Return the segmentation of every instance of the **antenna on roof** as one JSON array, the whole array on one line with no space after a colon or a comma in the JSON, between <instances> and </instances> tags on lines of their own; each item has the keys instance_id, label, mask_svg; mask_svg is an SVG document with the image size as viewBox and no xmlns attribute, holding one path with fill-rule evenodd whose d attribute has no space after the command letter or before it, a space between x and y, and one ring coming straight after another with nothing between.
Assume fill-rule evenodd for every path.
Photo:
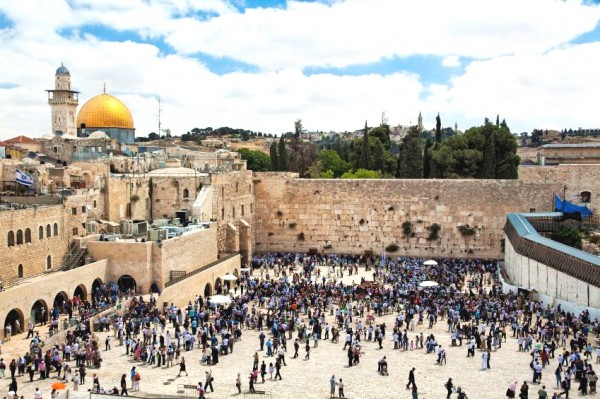
<instances>
[{"instance_id":1,"label":"antenna on roof","mask_svg":"<svg viewBox=\"0 0 600 399\"><path fill-rule=\"evenodd\" d=\"M104 81L103 88L103 93L106 94L106 84Z\"/></svg>"}]
</instances>

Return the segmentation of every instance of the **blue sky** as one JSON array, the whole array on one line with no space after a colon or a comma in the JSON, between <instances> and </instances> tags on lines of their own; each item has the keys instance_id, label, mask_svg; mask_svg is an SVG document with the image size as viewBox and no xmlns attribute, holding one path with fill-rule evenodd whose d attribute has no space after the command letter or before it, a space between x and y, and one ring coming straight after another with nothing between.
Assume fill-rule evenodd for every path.
<instances>
[{"instance_id":1,"label":"blue sky","mask_svg":"<svg viewBox=\"0 0 600 399\"><path fill-rule=\"evenodd\" d=\"M103 83L132 109L139 135L146 135L156 127L156 97L162 97L165 123L177 135L197 126L233 126L274 133L289 131L296 119L302 119L307 129L341 131L359 129L366 119L376 122L385 111L391 125L408 124L421 111L427 127L439 111L444 125L465 129L499 113L517 133L535 128L600 127L593 106L600 84L596 71L600 68L600 6L597 1L557 0L486 2L471 0L444 1L348 0L309 1L259 0L206 0L202 2L157 1L124 2L108 0L99 4L76 0L57 0L34 9L20 3L0 4L0 54L4 62L0 66L0 140L16 132L36 136L49 133L49 110L42 91L53 85L53 72L63 62L70 69L74 88L81 91L81 103L96 94ZM27 111L27 121L17 116Z\"/></svg>"}]
</instances>

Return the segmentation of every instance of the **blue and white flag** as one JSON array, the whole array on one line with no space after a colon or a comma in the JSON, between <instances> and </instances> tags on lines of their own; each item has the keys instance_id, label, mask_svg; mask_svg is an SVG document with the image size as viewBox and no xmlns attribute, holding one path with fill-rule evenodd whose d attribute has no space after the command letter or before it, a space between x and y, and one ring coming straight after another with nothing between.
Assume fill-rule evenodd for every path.
<instances>
[{"instance_id":1,"label":"blue and white flag","mask_svg":"<svg viewBox=\"0 0 600 399\"><path fill-rule=\"evenodd\" d=\"M18 169L16 169L16 182L22 185L27 186L29 187L33 185L33 178Z\"/></svg>"}]
</instances>

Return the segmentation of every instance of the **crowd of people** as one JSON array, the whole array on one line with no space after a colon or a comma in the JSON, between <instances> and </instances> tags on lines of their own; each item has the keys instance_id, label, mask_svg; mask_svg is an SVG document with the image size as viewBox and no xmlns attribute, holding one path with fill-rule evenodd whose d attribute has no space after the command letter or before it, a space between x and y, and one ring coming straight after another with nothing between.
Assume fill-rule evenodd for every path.
<instances>
[{"instance_id":1,"label":"crowd of people","mask_svg":"<svg viewBox=\"0 0 600 399\"><path fill-rule=\"evenodd\" d=\"M199 295L191 296L187 306L158 306L156 296L134 298L123 312L99 319L95 328L99 330L112 330L113 336L137 365L146 364L164 368L178 366L180 374L188 375L185 358L188 351L200 351L201 363L207 367L203 381L198 382L198 398L203 399L207 390L214 391L212 368L218 368L221 357L230 355L243 334L253 330L258 336L258 350L248 362L247 377L248 391L254 392L267 375L275 382L287 377L282 371L287 357L298 358L302 348L305 361L310 361L311 352L319 350L319 343L324 340L340 346L347 354L348 367L359 367L364 346L369 345L384 350L376 368L383 377L389 374L387 358L389 351L418 351L434 355L436 365L443 366L452 361L433 333L414 332L443 322L453 347L465 346L467 357L481 356L481 371L493 368L492 356L510 339L518 340L519 349L528 353L533 379L519 386L513 381L506 390L506 397L528 398L530 385L539 383L544 368L554 362L558 394L569 397L571 385L577 383L582 394L595 392L597 379L592 360L594 350L592 336L598 333L598 320L591 320L588 313L574 314L536 302L516 293L503 293L496 261L453 259L438 259L436 264L424 265L424 259L401 257L364 257L351 255L259 254L252 259L252 269L243 273L235 283L226 282L219 290L231 294L231 303L217 304ZM37 335L32 341L32 350L27 358L15 360L18 370L22 362L27 373L31 370L45 376L53 369L80 385L85 383L86 367L95 366L92 353L99 354L98 343L90 338L91 327L86 321L88 308L114 302L127 295L110 284L94 292L90 304L73 302L81 320L76 332L68 334L64 344L42 350ZM95 377L91 390L115 394L128 394L126 373L119 383L106 390ZM449 394L464 399L467 393L451 379L443 385ZM333 375L330 380L332 397L337 387L339 397L344 397L344 382ZM342 277L358 274L360 268L369 273L369 278L362 277L358 283L344 284ZM139 389L140 374L134 365L129 372L130 389ZM410 372L408 387L414 399L420 395L413 368ZM242 373L234 380L238 392L242 392ZM111 333L104 342L105 350L110 350ZM266 351L267 360L261 360L258 352ZM543 397L546 387L541 386L537 395Z\"/></svg>"}]
</instances>

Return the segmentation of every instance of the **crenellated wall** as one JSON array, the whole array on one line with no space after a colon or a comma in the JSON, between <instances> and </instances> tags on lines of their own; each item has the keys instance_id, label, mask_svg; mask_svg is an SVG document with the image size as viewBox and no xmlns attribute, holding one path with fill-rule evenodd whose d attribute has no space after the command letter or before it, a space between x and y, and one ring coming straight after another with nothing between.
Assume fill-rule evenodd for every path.
<instances>
[{"instance_id":1,"label":"crenellated wall","mask_svg":"<svg viewBox=\"0 0 600 399\"><path fill-rule=\"evenodd\" d=\"M367 251L380 255L389 244L397 244L400 248L394 255L469 257L500 257L502 230L506 220L506 214L511 212L550 211L552 206L552 194L563 186L555 182L533 182L501 180L353 180L299 179L290 174L270 173L255 173L255 252L278 251L304 252L313 249L319 252L360 253ZM441 226L438 240L428 241L429 228L434 222ZM462 224L474 228L474 235L464 237L458 229ZM402 225L408 220L412 224L414 234L404 237Z\"/></svg>"}]
</instances>

